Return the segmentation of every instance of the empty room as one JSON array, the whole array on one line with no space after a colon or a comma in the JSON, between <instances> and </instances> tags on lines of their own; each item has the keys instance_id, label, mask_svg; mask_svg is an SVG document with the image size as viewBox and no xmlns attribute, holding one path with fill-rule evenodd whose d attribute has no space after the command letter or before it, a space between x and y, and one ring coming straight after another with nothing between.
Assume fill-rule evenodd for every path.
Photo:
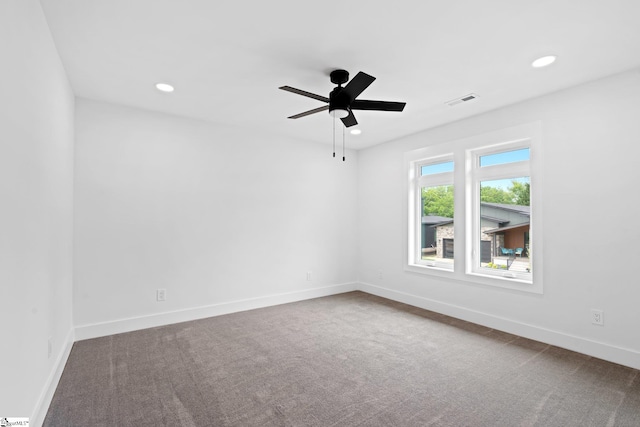
<instances>
[{"instance_id":1,"label":"empty room","mask_svg":"<svg viewBox=\"0 0 640 427\"><path fill-rule=\"evenodd\" d=\"M0 426L640 426L640 292L637 275L640 208L640 141L640 3L635 0L589 1L352 1L304 2L289 0L231 2L198 0L0 0L0 336Z\"/></svg>"}]
</instances>

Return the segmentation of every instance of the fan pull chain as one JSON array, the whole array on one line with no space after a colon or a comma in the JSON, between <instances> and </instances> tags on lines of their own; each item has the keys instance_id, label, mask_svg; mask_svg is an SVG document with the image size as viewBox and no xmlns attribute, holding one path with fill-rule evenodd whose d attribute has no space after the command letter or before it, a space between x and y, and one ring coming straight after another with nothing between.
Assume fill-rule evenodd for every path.
<instances>
[{"instance_id":1,"label":"fan pull chain","mask_svg":"<svg viewBox=\"0 0 640 427\"><path fill-rule=\"evenodd\" d=\"M345 128L343 125L342 130L342 137L343 141L342 145L343 157L343 163L345 160Z\"/></svg>"},{"instance_id":2,"label":"fan pull chain","mask_svg":"<svg viewBox=\"0 0 640 427\"><path fill-rule=\"evenodd\" d=\"M335 122L336 120L334 116L333 119L333 157L335 158L335 139Z\"/></svg>"}]
</instances>

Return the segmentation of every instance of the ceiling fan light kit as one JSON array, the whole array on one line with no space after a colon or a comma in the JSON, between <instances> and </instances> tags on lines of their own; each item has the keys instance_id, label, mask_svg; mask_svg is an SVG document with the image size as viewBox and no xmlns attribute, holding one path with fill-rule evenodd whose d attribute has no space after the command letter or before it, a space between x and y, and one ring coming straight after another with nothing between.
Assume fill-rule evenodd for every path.
<instances>
[{"instance_id":1,"label":"ceiling fan light kit","mask_svg":"<svg viewBox=\"0 0 640 427\"><path fill-rule=\"evenodd\" d=\"M330 106L329 114L330 113L332 117L341 119L345 118L349 115L349 111L347 109L343 108L335 108L332 110Z\"/></svg>"},{"instance_id":2,"label":"ceiling fan light kit","mask_svg":"<svg viewBox=\"0 0 640 427\"><path fill-rule=\"evenodd\" d=\"M288 117L291 119L296 119L320 112L328 110L332 117L341 119L345 127L351 127L358 124L352 110L395 111L399 112L403 111L406 103L402 102L395 102L371 100L360 100L356 99L376 78L360 71L354 78L349 81L349 74L346 70L336 69L330 73L330 78L331 82L338 85L330 93L328 98L320 95L315 94L288 86L281 86L280 89L318 100L329 104L324 106ZM343 134L343 150L344 148L344 132ZM343 87L344 83L348 83Z\"/></svg>"}]
</instances>

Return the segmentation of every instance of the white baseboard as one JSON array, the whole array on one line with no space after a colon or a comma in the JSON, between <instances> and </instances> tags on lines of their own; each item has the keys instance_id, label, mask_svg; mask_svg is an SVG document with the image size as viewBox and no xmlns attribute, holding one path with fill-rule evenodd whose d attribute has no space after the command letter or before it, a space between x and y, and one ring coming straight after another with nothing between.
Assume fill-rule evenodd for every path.
<instances>
[{"instance_id":1,"label":"white baseboard","mask_svg":"<svg viewBox=\"0 0 640 427\"><path fill-rule=\"evenodd\" d=\"M29 425L33 427L41 426L46 416L49 407L68 359L73 345L75 341L74 332L73 328L69 330L61 349L55 361L54 368L51 372L41 393L35 408L29 420Z\"/></svg>"},{"instance_id":2,"label":"white baseboard","mask_svg":"<svg viewBox=\"0 0 640 427\"><path fill-rule=\"evenodd\" d=\"M439 313L516 335L570 350L640 370L640 352L630 349L620 347L532 325L442 302L362 282L358 284L358 290L392 300Z\"/></svg>"},{"instance_id":3,"label":"white baseboard","mask_svg":"<svg viewBox=\"0 0 640 427\"><path fill-rule=\"evenodd\" d=\"M176 311L155 314L100 323L76 326L75 331L75 340L81 340L100 337L170 324L194 320L276 305L337 294L353 291L357 289L355 282L302 290L222 303Z\"/></svg>"}]
</instances>

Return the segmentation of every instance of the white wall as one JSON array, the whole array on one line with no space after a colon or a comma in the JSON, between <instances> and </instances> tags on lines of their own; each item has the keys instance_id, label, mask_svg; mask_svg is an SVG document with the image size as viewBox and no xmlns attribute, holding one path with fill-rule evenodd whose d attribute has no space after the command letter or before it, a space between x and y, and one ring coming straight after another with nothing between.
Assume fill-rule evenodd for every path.
<instances>
[{"instance_id":1,"label":"white wall","mask_svg":"<svg viewBox=\"0 0 640 427\"><path fill-rule=\"evenodd\" d=\"M640 369L640 322L637 245L640 240L638 183L640 179L638 163L640 126L640 74L636 71L615 76L467 119L359 152L359 274L365 290L491 326L636 367ZM403 270L403 238L406 234L404 214L406 188L403 155L406 151L540 120L542 124L543 164L544 266L544 294L537 295L475 285L407 272ZM590 324L590 308L604 309L604 327Z\"/></svg>"},{"instance_id":2,"label":"white wall","mask_svg":"<svg viewBox=\"0 0 640 427\"><path fill-rule=\"evenodd\" d=\"M0 340L2 347L0 354L0 416L29 417L35 422L36 414L48 406L49 386L72 341L72 238L73 96L38 0L3 0L0 4L0 302ZM48 338L52 341L52 353L48 358Z\"/></svg>"},{"instance_id":3,"label":"white wall","mask_svg":"<svg viewBox=\"0 0 640 427\"><path fill-rule=\"evenodd\" d=\"M310 290L323 288L328 292L340 290L333 285L352 284L356 281L356 258L357 154L348 152L346 162L331 157L331 147L263 136L249 130L229 127L82 99L76 100L75 267L74 318L80 338L219 313L218 305L228 305L228 311L318 295ZM156 302L157 288L167 289L167 302ZM262 300L252 305L233 302ZM307 271L312 271L311 281L307 280ZM272 298L284 294L289 297Z\"/></svg>"}]
</instances>

